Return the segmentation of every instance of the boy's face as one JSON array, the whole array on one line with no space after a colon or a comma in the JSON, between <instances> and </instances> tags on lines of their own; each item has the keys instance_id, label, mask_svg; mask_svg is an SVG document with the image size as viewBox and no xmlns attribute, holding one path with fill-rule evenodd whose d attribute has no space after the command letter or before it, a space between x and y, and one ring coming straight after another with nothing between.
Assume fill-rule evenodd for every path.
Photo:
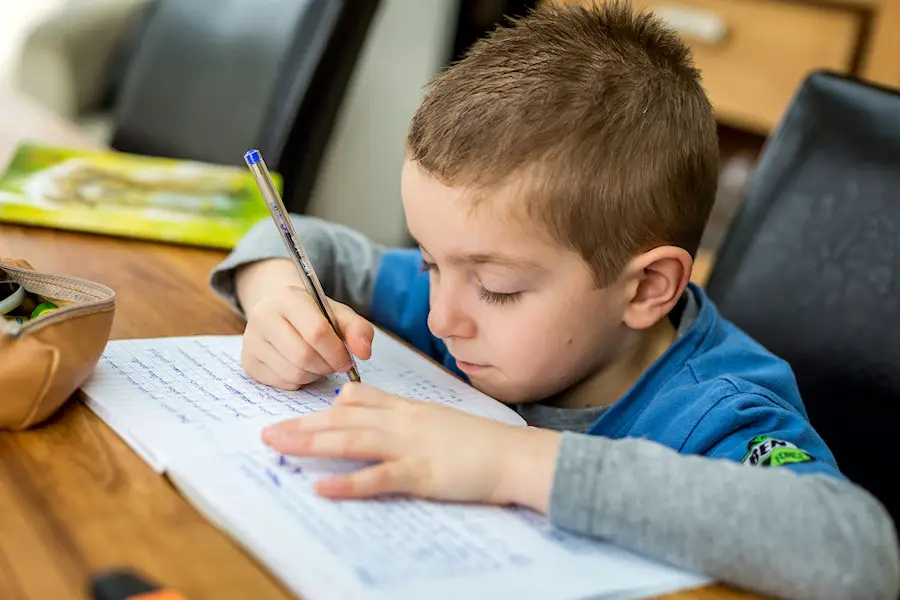
<instances>
[{"instance_id":1,"label":"boy's face","mask_svg":"<svg viewBox=\"0 0 900 600\"><path fill-rule=\"evenodd\" d=\"M620 284L598 290L586 263L573 251L556 245L528 222L515 189L503 189L474 206L465 189L447 187L418 168L415 163L405 161L402 176L402 197L409 230L421 247L426 268L431 271L429 329L442 340L475 387L500 400L511 403L541 400L556 394L603 368L612 358L628 331L621 319L629 300Z\"/></svg>"}]
</instances>

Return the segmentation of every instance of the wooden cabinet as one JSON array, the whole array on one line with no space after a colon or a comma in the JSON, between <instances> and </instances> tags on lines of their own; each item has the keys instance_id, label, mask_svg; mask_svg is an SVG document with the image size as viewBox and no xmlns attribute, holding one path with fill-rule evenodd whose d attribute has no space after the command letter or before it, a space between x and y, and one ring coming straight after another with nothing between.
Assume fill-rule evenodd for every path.
<instances>
[{"instance_id":1,"label":"wooden cabinet","mask_svg":"<svg viewBox=\"0 0 900 600\"><path fill-rule=\"evenodd\" d=\"M706 89L722 123L765 135L776 125L800 83L812 70L825 69L858 76L893 87L900 87L900 0L632 0L635 7L652 10L676 29L691 46ZM589 3L594 0L551 0L558 3L575 2Z\"/></svg>"},{"instance_id":2,"label":"wooden cabinet","mask_svg":"<svg viewBox=\"0 0 900 600\"><path fill-rule=\"evenodd\" d=\"M847 73L851 68L862 25L860 13L836 8L762 0L636 0L634 4L654 11L677 29L691 46L706 89L721 120L748 130L765 132L775 125L798 85L808 72L822 67Z\"/></svg>"}]
</instances>

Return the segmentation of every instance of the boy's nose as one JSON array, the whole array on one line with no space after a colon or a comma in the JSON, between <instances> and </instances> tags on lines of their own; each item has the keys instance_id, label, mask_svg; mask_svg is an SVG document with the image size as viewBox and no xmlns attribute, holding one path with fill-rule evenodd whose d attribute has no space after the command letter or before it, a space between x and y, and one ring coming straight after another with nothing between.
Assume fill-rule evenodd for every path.
<instances>
[{"instance_id":1,"label":"boy's nose","mask_svg":"<svg viewBox=\"0 0 900 600\"><path fill-rule=\"evenodd\" d=\"M436 337L444 339L453 337L460 338L469 338L473 336L475 331L474 321L468 316L462 308L458 298L454 298L453 290L437 289L433 286L431 294L431 305L427 321L429 329Z\"/></svg>"}]
</instances>

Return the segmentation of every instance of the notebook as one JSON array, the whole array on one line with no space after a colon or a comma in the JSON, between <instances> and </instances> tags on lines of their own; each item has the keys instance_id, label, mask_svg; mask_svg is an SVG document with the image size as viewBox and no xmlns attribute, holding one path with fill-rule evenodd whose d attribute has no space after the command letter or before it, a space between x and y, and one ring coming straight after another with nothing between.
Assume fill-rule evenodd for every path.
<instances>
[{"instance_id":1,"label":"notebook","mask_svg":"<svg viewBox=\"0 0 900 600\"><path fill-rule=\"evenodd\" d=\"M156 470L164 474L205 517L230 536L298 598L309 600L438 600L512 597L522 600L647 597L707 583L707 579L631 553L613 545L554 528L543 515L522 508L445 503L408 498L332 501L315 495L312 484L321 476L361 468L362 463L329 459L302 459L280 455L260 442L260 431L269 423L328 408L343 377L329 377L296 391L281 391L252 381L240 368L240 336L201 336L110 341L95 371L82 388L82 400ZM440 403L502 422L520 426L526 425L515 411L483 394L382 331L376 330L372 359L358 364L363 381L399 395Z\"/></svg>"},{"instance_id":2,"label":"notebook","mask_svg":"<svg viewBox=\"0 0 900 600\"><path fill-rule=\"evenodd\" d=\"M269 214L252 176L246 168L101 150L73 149L27 143L21 145L0 179L0 221L189 245L230 249L252 225ZM273 174L273 180L279 189L283 182L278 174Z\"/></svg>"}]
</instances>

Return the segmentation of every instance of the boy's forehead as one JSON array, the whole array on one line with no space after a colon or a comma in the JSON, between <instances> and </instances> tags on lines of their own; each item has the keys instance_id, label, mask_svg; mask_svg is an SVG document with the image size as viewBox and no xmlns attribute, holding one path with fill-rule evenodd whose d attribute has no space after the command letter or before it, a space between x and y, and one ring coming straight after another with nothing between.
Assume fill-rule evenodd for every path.
<instances>
[{"instance_id":1,"label":"boy's forehead","mask_svg":"<svg viewBox=\"0 0 900 600\"><path fill-rule=\"evenodd\" d=\"M401 194L407 217L414 216L441 220L447 225L458 224L468 227L483 225L508 231L521 231L530 230L531 235L537 233L533 219L527 213L527 193L518 182L503 183L488 187L443 182L407 160L404 166Z\"/></svg>"},{"instance_id":2,"label":"boy's forehead","mask_svg":"<svg viewBox=\"0 0 900 600\"><path fill-rule=\"evenodd\" d=\"M429 253L438 253L448 260L478 264L495 264L521 269L533 268L541 262L540 257L555 245L527 216L523 199L517 196L516 186L498 186L491 191L444 184L413 165L408 165L404 171L403 200L408 229L413 238Z\"/></svg>"}]
</instances>

